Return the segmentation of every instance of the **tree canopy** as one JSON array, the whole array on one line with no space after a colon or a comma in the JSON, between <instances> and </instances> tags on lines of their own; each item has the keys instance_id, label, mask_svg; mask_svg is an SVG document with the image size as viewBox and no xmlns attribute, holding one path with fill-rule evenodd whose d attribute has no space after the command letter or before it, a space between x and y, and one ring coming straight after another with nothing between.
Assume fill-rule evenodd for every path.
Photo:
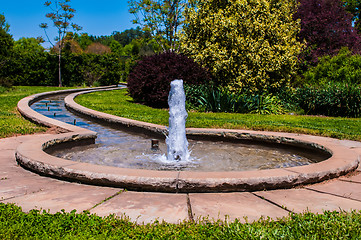
<instances>
[{"instance_id":1,"label":"tree canopy","mask_svg":"<svg viewBox=\"0 0 361 240\"><path fill-rule=\"evenodd\" d=\"M0 64L4 61L4 57L6 57L10 55L10 52L14 43L13 44L13 40L12 35L11 35L8 33L10 28L9 24L7 23L4 15L0 14Z\"/></svg>"},{"instance_id":2,"label":"tree canopy","mask_svg":"<svg viewBox=\"0 0 361 240\"><path fill-rule=\"evenodd\" d=\"M197 62L208 68L212 72L219 84L230 87L232 89L246 88L256 91L272 90L287 84L295 73L297 62L297 57L300 52L302 45L297 41L296 36L299 30L299 23L293 20L292 16L295 10L294 1L282 0L205 0L199 2L197 8L189 8L186 13L186 20L183 28L182 45L182 51L194 58Z\"/></svg>"},{"instance_id":3,"label":"tree canopy","mask_svg":"<svg viewBox=\"0 0 361 240\"><path fill-rule=\"evenodd\" d=\"M360 41L360 37L352 26L352 15L344 9L341 0L300 0L300 4L294 17L301 20L301 30L298 36L300 41L306 40L308 48L308 58L314 62L317 62L319 57L326 55L333 55L337 53L341 47L346 46L358 53L361 49Z\"/></svg>"},{"instance_id":4,"label":"tree canopy","mask_svg":"<svg viewBox=\"0 0 361 240\"><path fill-rule=\"evenodd\" d=\"M185 8L190 6L192 1L184 0L129 0L129 12L135 15L135 19L132 23L138 24L142 27L144 31L149 32L161 47L162 47L163 51L170 50L172 51L178 49L178 38L177 33L180 29L183 24L184 19L184 15L183 13Z\"/></svg>"}]
</instances>

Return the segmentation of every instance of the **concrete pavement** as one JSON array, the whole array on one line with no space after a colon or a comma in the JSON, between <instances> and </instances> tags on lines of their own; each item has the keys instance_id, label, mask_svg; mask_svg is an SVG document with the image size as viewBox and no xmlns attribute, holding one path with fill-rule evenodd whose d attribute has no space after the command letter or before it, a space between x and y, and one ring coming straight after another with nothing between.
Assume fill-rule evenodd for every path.
<instances>
[{"instance_id":1,"label":"concrete pavement","mask_svg":"<svg viewBox=\"0 0 361 240\"><path fill-rule=\"evenodd\" d=\"M266 191L219 193L161 193L128 191L118 188L95 186L64 181L38 175L18 166L14 156L16 148L22 143L35 138L44 137L48 134L38 134L0 139L0 202L7 203L14 203L22 207L25 212L31 209L41 209L48 210L53 213L64 209L68 211L75 209L79 212L86 210L101 216L112 214L119 216L126 216L138 223L148 223L158 220L164 220L171 223L177 223L184 220L196 220L202 217L207 217L211 219L228 219L233 220L237 218L245 222L244 217L251 221L268 216L274 219L285 216L292 212L300 213L308 210L320 213L324 210L361 210L361 179L360 168L347 176L324 182L295 188ZM361 156L361 143L350 141L342 141L345 146L355 149Z\"/></svg>"}]
</instances>

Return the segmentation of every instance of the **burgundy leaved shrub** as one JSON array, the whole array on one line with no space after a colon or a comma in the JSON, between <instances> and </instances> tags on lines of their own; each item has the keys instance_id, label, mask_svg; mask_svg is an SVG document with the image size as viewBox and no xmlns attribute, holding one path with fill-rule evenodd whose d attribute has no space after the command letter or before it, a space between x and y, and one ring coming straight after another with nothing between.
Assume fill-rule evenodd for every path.
<instances>
[{"instance_id":1,"label":"burgundy leaved shrub","mask_svg":"<svg viewBox=\"0 0 361 240\"><path fill-rule=\"evenodd\" d=\"M299 6L294 18L301 20L301 30L298 36L300 41L306 40L308 48L304 53L313 63L318 62L318 58L327 55L335 55L341 47L347 47L355 53L359 53L361 49L361 39L356 30L352 25L352 15L345 9L340 0L299 0Z\"/></svg>"},{"instance_id":2,"label":"burgundy leaved shrub","mask_svg":"<svg viewBox=\"0 0 361 240\"><path fill-rule=\"evenodd\" d=\"M152 107L167 107L168 96L170 89L170 82L176 79L183 79L184 83L191 85L197 85L206 83L210 81L210 76L207 71L185 55L179 54L172 52L167 52L159 54L145 57L134 66L127 79L129 94L136 101Z\"/></svg>"}]
</instances>

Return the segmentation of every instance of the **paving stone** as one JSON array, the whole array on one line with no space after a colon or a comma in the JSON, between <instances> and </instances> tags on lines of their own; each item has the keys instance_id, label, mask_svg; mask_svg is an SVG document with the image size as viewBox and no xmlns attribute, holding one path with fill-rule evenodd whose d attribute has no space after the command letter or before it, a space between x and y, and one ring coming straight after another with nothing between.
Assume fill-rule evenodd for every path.
<instances>
[{"instance_id":1,"label":"paving stone","mask_svg":"<svg viewBox=\"0 0 361 240\"><path fill-rule=\"evenodd\" d=\"M358 183L350 182L335 180L337 181L333 181L325 183L317 184L305 187L308 189L311 189L322 192L339 196L352 199L361 201L361 183Z\"/></svg>"},{"instance_id":2,"label":"paving stone","mask_svg":"<svg viewBox=\"0 0 361 240\"><path fill-rule=\"evenodd\" d=\"M243 222L245 222L244 216L250 222L257 220L261 217L266 217L268 216L275 219L288 215L287 211L266 201L263 200L249 192L245 192L241 193L209 193L189 194L193 214L195 220L203 217L207 217L214 220L218 219L225 220L233 220L237 218Z\"/></svg>"},{"instance_id":3,"label":"paving stone","mask_svg":"<svg viewBox=\"0 0 361 240\"><path fill-rule=\"evenodd\" d=\"M23 211L28 211L32 209L40 209L49 211L51 213L55 213L60 211L63 209L68 212L75 209L79 212L89 209L107 198L116 194L121 189L94 186L71 183L64 182L64 183L55 184L50 188L46 189L30 194L3 201L9 203L14 203L17 205L22 207Z\"/></svg>"},{"instance_id":4,"label":"paving stone","mask_svg":"<svg viewBox=\"0 0 361 240\"><path fill-rule=\"evenodd\" d=\"M354 210L361 210L361 202L341 197L335 196L329 194L321 193L306 189L289 189L285 190L279 190L269 191L255 192L255 194L264 198L279 205L279 206L283 206L292 211L297 213L301 213L306 211L310 211L316 213L321 213L325 210L335 211L343 210L347 211Z\"/></svg>"},{"instance_id":5,"label":"paving stone","mask_svg":"<svg viewBox=\"0 0 361 240\"><path fill-rule=\"evenodd\" d=\"M357 172L357 174L356 175L348 176L343 176L339 178L340 180L344 181L348 181L357 183L361 183L361 172Z\"/></svg>"},{"instance_id":6,"label":"paving stone","mask_svg":"<svg viewBox=\"0 0 361 240\"><path fill-rule=\"evenodd\" d=\"M30 194L54 187L54 185L61 183L61 181L55 179L38 176L34 173L30 173L25 175L21 174L16 175L12 173L8 174L0 180L0 200L5 200Z\"/></svg>"},{"instance_id":7,"label":"paving stone","mask_svg":"<svg viewBox=\"0 0 361 240\"><path fill-rule=\"evenodd\" d=\"M110 214L114 214L118 216L125 216L129 217L131 221L139 223L150 223L156 220L161 221L163 220L169 223L178 223L184 220L188 220L187 195L183 194L156 193L142 192L131 192L127 191L120 194L91 210L92 213L95 213L100 216L106 216Z\"/></svg>"},{"instance_id":8,"label":"paving stone","mask_svg":"<svg viewBox=\"0 0 361 240\"><path fill-rule=\"evenodd\" d=\"M13 150L1 150L0 148L0 167L1 165L0 171L4 171L6 169L17 167L18 165L15 159L15 151Z\"/></svg>"},{"instance_id":9,"label":"paving stone","mask_svg":"<svg viewBox=\"0 0 361 240\"><path fill-rule=\"evenodd\" d=\"M345 146L352 148L361 148L361 142L348 140L340 140L339 143Z\"/></svg>"},{"instance_id":10,"label":"paving stone","mask_svg":"<svg viewBox=\"0 0 361 240\"><path fill-rule=\"evenodd\" d=\"M15 151L15 150L20 143L19 142L16 137L11 137L13 138L4 138L0 139L0 148L2 151L5 150L11 150Z\"/></svg>"}]
</instances>

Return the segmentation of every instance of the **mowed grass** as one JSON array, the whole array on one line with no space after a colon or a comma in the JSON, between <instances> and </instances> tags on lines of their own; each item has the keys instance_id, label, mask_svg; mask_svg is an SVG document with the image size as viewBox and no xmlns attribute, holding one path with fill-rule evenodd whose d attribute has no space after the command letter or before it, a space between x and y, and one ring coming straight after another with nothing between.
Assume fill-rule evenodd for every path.
<instances>
[{"instance_id":1,"label":"mowed grass","mask_svg":"<svg viewBox=\"0 0 361 240\"><path fill-rule=\"evenodd\" d=\"M300 133L324 136L342 139L361 140L361 118L350 118L296 115L269 115L247 114L221 113L213 113L189 112L186 127L205 128L246 129ZM99 111L127 118L163 125L168 125L168 109L156 109L135 103L131 97L127 95L127 89L99 92L82 95L76 98L76 102L86 107Z\"/></svg>"},{"instance_id":2,"label":"mowed grass","mask_svg":"<svg viewBox=\"0 0 361 240\"><path fill-rule=\"evenodd\" d=\"M89 212L77 213L73 211L69 213L63 211L53 214L44 211L32 210L28 213L24 213L21 208L11 204L0 203L0 239L228 239L341 239L359 239L361 232L361 218L360 212L331 212L327 211L322 214L315 214L307 212L300 214L289 214L289 216L276 220L272 220L268 218L263 219L250 223L243 223L237 220L231 222L221 221L216 221L208 219L200 219L195 222L189 221L180 222L179 224L174 224L163 222L156 222L152 224L137 224L130 221L126 218L119 218L112 215L103 218L89 213Z\"/></svg>"},{"instance_id":3,"label":"mowed grass","mask_svg":"<svg viewBox=\"0 0 361 240\"><path fill-rule=\"evenodd\" d=\"M11 137L11 136L20 135L31 134L39 132L44 132L47 128L35 124L23 118L17 110L17 105L18 101L27 96L38 93L43 92L52 91L66 88L50 87L37 87L21 86L17 86L10 89L0 88L0 138Z\"/></svg>"}]
</instances>

